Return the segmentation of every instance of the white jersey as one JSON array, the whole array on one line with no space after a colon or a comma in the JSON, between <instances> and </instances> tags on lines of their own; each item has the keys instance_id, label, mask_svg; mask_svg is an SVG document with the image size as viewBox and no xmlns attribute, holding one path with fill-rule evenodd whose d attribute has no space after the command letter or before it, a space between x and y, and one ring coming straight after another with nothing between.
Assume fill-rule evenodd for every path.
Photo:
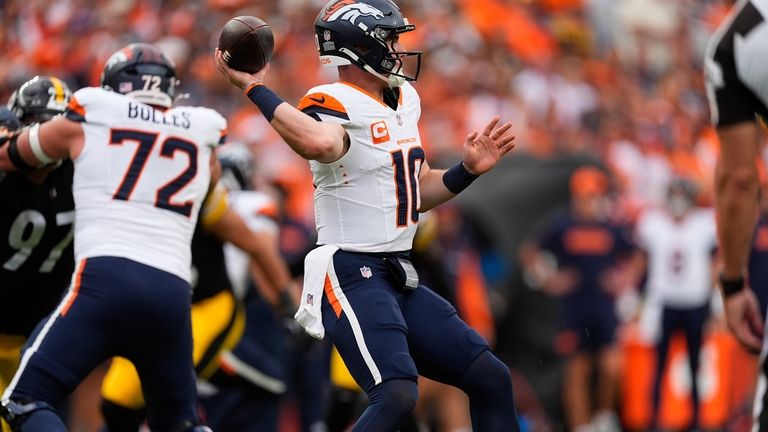
<instances>
[{"instance_id":1,"label":"white jersey","mask_svg":"<svg viewBox=\"0 0 768 432\"><path fill-rule=\"evenodd\" d=\"M77 260L98 256L113 256L127 258L179 276L186 281L190 280L191 255L190 244L200 207L209 187L211 154L226 130L226 120L212 109L193 107L176 107L163 112L123 95L99 88L85 88L74 93L67 116L82 123L85 139L83 150L74 160L75 170L73 188L76 210L75 254Z\"/></svg>"},{"instance_id":2,"label":"white jersey","mask_svg":"<svg viewBox=\"0 0 768 432\"><path fill-rule=\"evenodd\" d=\"M711 275L713 254L717 244L715 219L714 212L710 209L694 209L682 220L678 222L668 213L662 210L650 210L641 215L636 227L639 245L649 254L647 292L650 298L668 306L684 308L701 307L709 301L714 285Z\"/></svg>"},{"instance_id":3,"label":"white jersey","mask_svg":"<svg viewBox=\"0 0 768 432\"><path fill-rule=\"evenodd\" d=\"M229 205L245 222L252 231L267 233L274 236L278 235L279 228L271 216L276 212L276 204L270 196L262 192L250 191L231 191L229 195ZM224 252L227 271L236 296L241 299L245 297L250 277L250 258L248 254L230 243L225 243Z\"/></svg>"},{"instance_id":4,"label":"white jersey","mask_svg":"<svg viewBox=\"0 0 768 432\"><path fill-rule=\"evenodd\" d=\"M389 107L365 91L350 84L341 82L312 88L299 104L299 109L319 120L340 123L349 135L350 145L346 154L338 161L327 164L310 161L315 186L314 203L316 225L318 233L318 245L336 245L344 250L363 252L393 252L411 249L419 215L420 197L418 179L425 158L417 125L421 112L419 96L414 88L407 83L400 88L400 95L396 111Z\"/></svg>"}]
</instances>

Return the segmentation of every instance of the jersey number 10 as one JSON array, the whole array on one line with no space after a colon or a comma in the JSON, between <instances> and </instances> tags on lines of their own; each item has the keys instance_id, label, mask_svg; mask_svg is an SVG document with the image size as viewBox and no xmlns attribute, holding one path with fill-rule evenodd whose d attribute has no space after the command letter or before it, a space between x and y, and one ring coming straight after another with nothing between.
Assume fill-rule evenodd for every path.
<instances>
[{"instance_id":1,"label":"jersey number 10","mask_svg":"<svg viewBox=\"0 0 768 432\"><path fill-rule=\"evenodd\" d=\"M390 152L394 169L394 176L396 188L397 206L397 227L404 227L408 225L409 215L411 222L417 223L419 219L419 214L418 203L419 199L418 184L418 173L425 159L425 151L420 147L413 147L408 151L407 162L407 167L402 149Z\"/></svg>"}]
</instances>

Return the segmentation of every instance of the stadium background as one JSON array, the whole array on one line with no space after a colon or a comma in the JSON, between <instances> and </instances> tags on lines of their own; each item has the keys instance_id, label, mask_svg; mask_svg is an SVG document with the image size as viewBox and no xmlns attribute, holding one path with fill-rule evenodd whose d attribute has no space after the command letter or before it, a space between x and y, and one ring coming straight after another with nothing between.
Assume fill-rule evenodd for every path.
<instances>
[{"instance_id":1,"label":"stadium background","mask_svg":"<svg viewBox=\"0 0 768 432\"><path fill-rule=\"evenodd\" d=\"M497 351L514 371L517 397L523 408L543 424L559 425L562 416L560 402L561 359L553 343L558 319L555 300L526 285L518 264L518 245L551 210L568 202L568 175L580 164L594 164L611 171L616 217L630 223L642 208L662 204L667 184L674 175L686 175L701 187L700 204L709 205L718 143L709 124L701 67L706 41L725 14L726 6L720 0L399 0L407 17L419 27L403 41L407 48L425 50L423 71L417 85L423 99L421 132L432 166L447 167L457 160L463 136L496 112L513 121L518 149L499 168L483 178L454 205L438 213L438 240L452 251L477 253L481 288L487 288L493 322L480 311L475 324L496 341ZM212 53L222 24L231 16L247 14L266 18L276 34L276 49L267 83L294 104L310 86L334 79L334 74L318 65L311 24L323 0L241 0L16 0L0 2L0 100L6 101L12 90L35 74L53 74L65 80L73 89L97 84L106 57L127 42L145 41L159 44L175 61L187 99L181 103L214 107L229 119L230 140L251 145L257 157L260 182L279 184L288 191L288 213L312 226L311 181L305 162L292 154L251 104L228 85L215 70ZM736 375L737 361L752 369L754 359L742 353L714 319L708 344L716 353L702 369L712 387L704 393L715 427L738 429L748 409L752 372ZM640 429L648 414L652 351L633 337L633 315L620 333L624 349L622 413ZM666 407L671 425L684 423L685 409ZM685 391L670 384L670 392L683 399ZM685 381L684 367L673 380Z\"/></svg>"}]
</instances>

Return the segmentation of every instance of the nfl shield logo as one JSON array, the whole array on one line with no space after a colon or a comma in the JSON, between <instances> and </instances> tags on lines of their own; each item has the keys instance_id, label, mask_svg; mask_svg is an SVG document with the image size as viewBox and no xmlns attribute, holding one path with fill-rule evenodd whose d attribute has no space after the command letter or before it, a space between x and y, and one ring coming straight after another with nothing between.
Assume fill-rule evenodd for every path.
<instances>
[{"instance_id":1,"label":"nfl shield logo","mask_svg":"<svg viewBox=\"0 0 768 432\"><path fill-rule=\"evenodd\" d=\"M311 294L307 294L306 299L306 303L309 305L313 305L313 295Z\"/></svg>"},{"instance_id":2,"label":"nfl shield logo","mask_svg":"<svg viewBox=\"0 0 768 432\"><path fill-rule=\"evenodd\" d=\"M128 93L132 91L133 91L133 86L132 82L121 82L119 85L119 90L118 88L119 93Z\"/></svg>"},{"instance_id":3,"label":"nfl shield logo","mask_svg":"<svg viewBox=\"0 0 768 432\"><path fill-rule=\"evenodd\" d=\"M372 276L372 272L370 268L366 266L364 266L360 268L361 275L365 278L371 278Z\"/></svg>"}]
</instances>

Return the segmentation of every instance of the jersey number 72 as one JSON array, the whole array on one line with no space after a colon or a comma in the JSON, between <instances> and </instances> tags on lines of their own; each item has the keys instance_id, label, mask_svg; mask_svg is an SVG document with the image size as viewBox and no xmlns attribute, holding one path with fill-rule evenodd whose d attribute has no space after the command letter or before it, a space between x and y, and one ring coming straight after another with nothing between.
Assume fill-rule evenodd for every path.
<instances>
[{"instance_id":1,"label":"jersey number 72","mask_svg":"<svg viewBox=\"0 0 768 432\"><path fill-rule=\"evenodd\" d=\"M193 205L192 201L177 203L171 201L172 197L176 194L195 178L198 169L197 162L197 146L192 142L176 137L169 137L163 141L160 150L160 157L173 158L178 150L188 156L188 165L178 176L157 190L154 206L172 211L188 217L190 216ZM139 180L158 137L157 133L148 132L126 129L111 129L110 145L122 145L126 141L132 141L138 143L135 153L118 188L113 195L113 199L128 201Z\"/></svg>"}]
</instances>

